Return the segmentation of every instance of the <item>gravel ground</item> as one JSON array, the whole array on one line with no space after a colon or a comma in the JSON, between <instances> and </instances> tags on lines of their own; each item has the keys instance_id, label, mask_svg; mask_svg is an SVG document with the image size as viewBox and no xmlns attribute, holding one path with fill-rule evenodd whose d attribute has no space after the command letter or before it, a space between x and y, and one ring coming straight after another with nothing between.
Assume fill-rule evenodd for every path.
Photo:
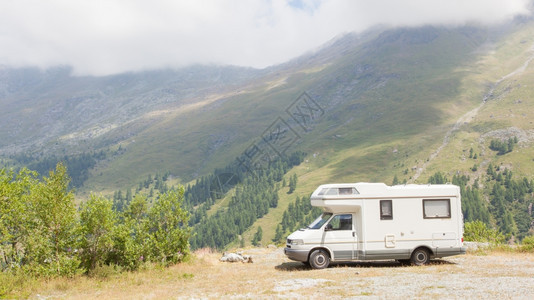
<instances>
[{"instance_id":1,"label":"gravel ground","mask_svg":"<svg viewBox=\"0 0 534 300\"><path fill-rule=\"evenodd\" d=\"M296 297L309 295L308 291L313 289L312 298L332 297L337 298L361 298L411 299L415 298L456 299L462 298L473 299L534 299L534 256L529 254L494 253L487 255L466 255L434 260L429 265L421 267L404 266L394 262L369 262L342 264L334 265L325 270L309 270L295 262L291 262L283 257L283 253L279 249L265 256L265 264L286 259L278 268L296 271L303 270L299 275L290 279L277 278L273 290L277 296L286 297ZM262 256L258 255L256 260L261 260Z\"/></svg>"}]
</instances>

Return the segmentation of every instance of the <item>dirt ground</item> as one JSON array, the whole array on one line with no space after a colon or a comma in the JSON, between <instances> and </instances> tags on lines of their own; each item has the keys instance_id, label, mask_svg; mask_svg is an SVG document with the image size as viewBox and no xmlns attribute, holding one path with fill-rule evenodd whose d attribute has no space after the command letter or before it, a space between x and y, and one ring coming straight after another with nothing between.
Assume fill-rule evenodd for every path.
<instances>
[{"instance_id":1,"label":"dirt ground","mask_svg":"<svg viewBox=\"0 0 534 300\"><path fill-rule=\"evenodd\" d=\"M218 261L222 254L205 251L197 252L190 262L167 268L156 268L135 273L122 274L103 279L85 278L73 279L72 283L58 282L51 281L44 285L41 292L33 294L30 298L45 299L197 299L236 298L241 299L303 298L312 299L326 298L403 299L456 299L460 298L475 299L534 299L534 254L508 253L492 253L484 255L475 255L471 254L430 261L430 265L419 267L402 265L394 261L335 264L325 270L312 270L298 262L292 262L285 257L281 248L253 248L242 252L253 256L254 263L225 263Z\"/></svg>"}]
</instances>

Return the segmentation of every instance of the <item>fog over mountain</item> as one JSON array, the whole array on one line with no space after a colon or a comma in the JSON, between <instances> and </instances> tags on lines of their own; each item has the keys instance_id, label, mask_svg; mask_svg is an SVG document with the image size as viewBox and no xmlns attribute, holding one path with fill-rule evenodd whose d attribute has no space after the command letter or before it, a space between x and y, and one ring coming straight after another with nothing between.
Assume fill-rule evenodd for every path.
<instances>
[{"instance_id":1,"label":"fog over mountain","mask_svg":"<svg viewBox=\"0 0 534 300\"><path fill-rule=\"evenodd\" d=\"M378 25L391 27L433 25L462 26L468 24L486 25L509 21L515 17L530 15L531 6L528 0L439 0L433 1L415 0L397 1L393 0L363 1L341 0L209 1L123 1L111 0L83 1L49 1L21 0L23 1L0 1L0 65L11 67L36 66L42 68L69 65L75 75L106 75L126 72L181 67L193 64L213 64L234 65L261 68L285 62L317 47L337 36L350 32L361 32Z\"/></svg>"}]
</instances>

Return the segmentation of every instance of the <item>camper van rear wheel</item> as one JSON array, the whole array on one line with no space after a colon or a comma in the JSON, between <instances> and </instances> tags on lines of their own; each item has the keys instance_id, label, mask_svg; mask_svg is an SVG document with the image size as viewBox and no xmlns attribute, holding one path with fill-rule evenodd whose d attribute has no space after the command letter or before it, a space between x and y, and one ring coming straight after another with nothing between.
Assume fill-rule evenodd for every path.
<instances>
[{"instance_id":1,"label":"camper van rear wheel","mask_svg":"<svg viewBox=\"0 0 534 300\"><path fill-rule=\"evenodd\" d=\"M418 248L412 253L411 260L412 264L420 266L423 265L427 264L429 262L430 258L429 251L424 248Z\"/></svg>"},{"instance_id":2,"label":"camper van rear wheel","mask_svg":"<svg viewBox=\"0 0 534 300\"><path fill-rule=\"evenodd\" d=\"M310 256L309 261L310 266L314 269L320 269L327 268L330 262L330 258L327 252L321 249L320 249L313 251Z\"/></svg>"}]
</instances>

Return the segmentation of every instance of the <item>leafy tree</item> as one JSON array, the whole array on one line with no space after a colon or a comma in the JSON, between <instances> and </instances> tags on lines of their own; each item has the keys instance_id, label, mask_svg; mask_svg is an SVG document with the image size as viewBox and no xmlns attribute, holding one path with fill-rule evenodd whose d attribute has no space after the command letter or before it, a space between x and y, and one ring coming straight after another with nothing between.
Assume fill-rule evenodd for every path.
<instances>
[{"instance_id":1,"label":"leafy tree","mask_svg":"<svg viewBox=\"0 0 534 300\"><path fill-rule=\"evenodd\" d=\"M28 196L32 187L37 181L37 174L24 168L16 175L11 169L9 172L5 169L0 169L0 251L4 255L0 260L1 269L17 267L24 255L24 251L23 247L31 218L28 213L29 209Z\"/></svg>"},{"instance_id":2,"label":"leafy tree","mask_svg":"<svg viewBox=\"0 0 534 300\"><path fill-rule=\"evenodd\" d=\"M189 253L189 239L191 231L187 224L190 216L188 212L182 208L184 190L182 186L178 191L170 191L160 196L148 212L148 226L150 237L150 246L152 258L164 264L176 263L182 261Z\"/></svg>"},{"instance_id":3,"label":"leafy tree","mask_svg":"<svg viewBox=\"0 0 534 300\"><path fill-rule=\"evenodd\" d=\"M117 219L116 215L112 208L112 201L101 196L97 196L93 194L86 202L82 204L80 212L81 236L82 261L88 270L94 269L98 265L104 264L109 254L113 249L113 235Z\"/></svg>"},{"instance_id":4,"label":"leafy tree","mask_svg":"<svg viewBox=\"0 0 534 300\"><path fill-rule=\"evenodd\" d=\"M122 202L123 197L120 192L115 193L113 200L100 196L91 195L89 200L81 204L79 214L75 207L73 193L68 189L69 177L65 166L60 163L48 175L40 180L37 173L22 169L17 175L12 171L0 169L0 265L2 271L9 269L21 269L25 272L45 276L74 275L84 271L92 271L96 266L104 264L115 264L130 270L136 269L145 261L167 264L181 261L188 255L190 232L188 225L189 213L182 207L184 188L160 194L150 209L146 196L138 194L134 196L131 202ZM118 199L121 199L120 210L118 206Z\"/></svg>"},{"instance_id":5,"label":"leafy tree","mask_svg":"<svg viewBox=\"0 0 534 300\"><path fill-rule=\"evenodd\" d=\"M110 255L110 260L115 263L129 270L135 270L144 262L149 259L149 245L148 222L148 203L146 197L141 194L136 194L130 204L126 207L122 216L123 221L115 226L113 235L114 241L114 251Z\"/></svg>"},{"instance_id":6,"label":"leafy tree","mask_svg":"<svg viewBox=\"0 0 534 300\"><path fill-rule=\"evenodd\" d=\"M62 163L58 163L55 171L50 171L49 176L44 178L42 182L32 187L30 200L35 218L32 223L29 235L28 251L36 255L30 259L37 264L48 264L50 273L54 269L56 274L69 274L77 263L71 252L76 246L76 233L78 226L76 215L76 211L73 192L68 190L69 183L69 179L66 168Z\"/></svg>"}]
</instances>

